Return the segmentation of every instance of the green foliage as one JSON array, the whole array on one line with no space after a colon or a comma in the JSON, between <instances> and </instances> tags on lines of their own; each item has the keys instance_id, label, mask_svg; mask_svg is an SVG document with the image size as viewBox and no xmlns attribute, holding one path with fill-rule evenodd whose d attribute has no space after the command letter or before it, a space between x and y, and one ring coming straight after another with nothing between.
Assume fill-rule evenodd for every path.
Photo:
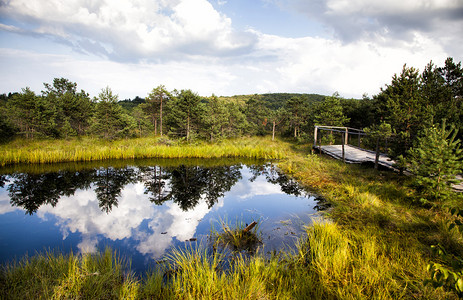
<instances>
[{"instance_id":1,"label":"green foliage","mask_svg":"<svg viewBox=\"0 0 463 300\"><path fill-rule=\"evenodd\" d=\"M291 130L292 128L293 133L293 137L296 138L300 136L301 132L301 127L306 123L307 119L307 106L303 98L299 97L293 97L287 101L285 105L285 109L287 114L287 118L289 121L289 126Z\"/></svg>"},{"instance_id":2,"label":"green foliage","mask_svg":"<svg viewBox=\"0 0 463 300\"><path fill-rule=\"evenodd\" d=\"M112 139L129 135L131 131L136 128L136 122L129 116L123 112L122 108L117 103L118 95L113 95L112 91L108 86L100 92L93 119L93 123L91 129L94 134L106 139Z\"/></svg>"},{"instance_id":3,"label":"green foliage","mask_svg":"<svg viewBox=\"0 0 463 300\"><path fill-rule=\"evenodd\" d=\"M380 118L390 124L396 133L394 141L391 145L391 155L395 158L406 155L406 151L410 148L419 131L432 124L432 114L421 92L421 80L417 69L412 67L408 68L405 64L400 75L395 74L390 85L387 85L385 89L382 89L380 94L375 97L376 104Z\"/></svg>"},{"instance_id":4,"label":"green foliage","mask_svg":"<svg viewBox=\"0 0 463 300\"><path fill-rule=\"evenodd\" d=\"M55 127L55 122L56 108L49 103L47 99L36 95L28 88L24 88L21 93L15 95L8 101L6 109L7 109L9 122L18 128L20 134L24 135L27 138L49 136L53 136Z\"/></svg>"},{"instance_id":5,"label":"green foliage","mask_svg":"<svg viewBox=\"0 0 463 300\"><path fill-rule=\"evenodd\" d=\"M324 102L317 103L314 108L314 122L316 125L339 126L344 126L350 120L343 114L343 108L341 104L341 100L338 94L336 92L333 96L325 98Z\"/></svg>"},{"instance_id":6,"label":"green foliage","mask_svg":"<svg viewBox=\"0 0 463 300\"><path fill-rule=\"evenodd\" d=\"M227 130L226 130L230 116L229 112L226 106L224 101L220 99L213 95L209 100L208 104L205 108L205 111L202 122L203 123L203 127L201 131L205 133L206 137L210 139L210 141L219 140L223 138L227 137Z\"/></svg>"},{"instance_id":7,"label":"green foliage","mask_svg":"<svg viewBox=\"0 0 463 300\"><path fill-rule=\"evenodd\" d=\"M56 112L54 116L55 129L55 135L66 138L70 136L79 135L83 135L90 126L90 119L93 113L94 105L90 99L89 95L83 90L77 93L77 84L70 81L64 78L55 78L52 85L44 83L46 90L42 92L42 96Z\"/></svg>"},{"instance_id":8,"label":"green foliage","mask_svg":"<svg viewBox=\"0 0 463 300\"><path fill-rule=\"evenodd\" d=\"M268 119L270 114L270 110L265 104L265 103L259 95L253 95L246 101L245 112L247 122L249 126L248 132L253 135L266 135L266 128L268 123Z\"/></svg>"},{"instance_id":9,"label":"green foliage","mask_svg":"<svg viewBox=\"0 0 463 300\"><path fill-rule=\"evenodd\" d=\"M152 132L154 128L151 122L150 117L150 116L145 113L142 109L141 105L132 109L131 114L132 118L136 125L136 135L139 136L144 136L148 135Z\"/></svg>"},{"instance_id":10,"label":"green foliage","mask_svg":"<svg viewBox=\"0 0 463 300\"><path fill-rule=\"evenodd\" d=\"M375 139L385 139L389 138L392 134L392 132L391 125L385 122L382 122L378 125L373 125L367 128L364 128L364 131L370 136Z\"/></svg>"},{"instance_id":11,"label":"green foliage","mask_svg":"<svg viewBox=\"0 0 463 300\"><path fill-rule=\"evenodd\" d=\"M453 129L449 130L445 128L445 123L439 128L434 126L429 128L425 128L422 133L417 139L416 146L408 151L409 161L409 169L415 176L414 184L423 198L430 200L443 200L451 194L451 184L456 182L455 175L462 171L462 167L463 151L460 147L460 140L455 139L457 131Z\"/></svg>"},{"instance_id":12,"label":"green foliage","mask_svg":"<svg viewBox=\"0 0 463 300\"><path fill-rule=\"evenodd\" d=\"M168 110L169 108L168 120L169 134L178 137L184 138L188 141L192 140L198 134L201 123L201 118L204 112L204 108L201 102L201 97L190 90L182 90L178 95L168 102Z\"/></svg>"},{"instance_id":13,"label":"green foliage","mask_svg":"<svg viewBox=\"0 0 463 300\"><path fill-rule=\"evenodd\" d=\"M369 127L363 129L367 135L365 139L364 144L369 148L377 150L381 152L387 153L388 149L384 146L387 144L387 140L393 135L391 125L383 121L379 124L372 125Z\"/></svg>"},{"instance_id":14,"label":"green foliage","mask_svg":"<svg viewBox=\"0 0 463 300\"><path fill-rule=\"evenodd\" d=\"M375 112L374 105L374 101L370 99L365 95L363 99L341 99L341 104L343 108L343 113L349 120L345 125L348 127L355 128L359 129L367 127L375 123L375 118L374 114Z\"/></svg>"},{"instance_id":15,"label":"green foliage","mask_svg":"<svg viewBox=\"0 0 463 300\"><path fill-rule=\"evenodd\" d=\"M454 291L461 297L463 297L463 259L461 256L448 253L441 244L431 246L433 254L448 264L432 262L427 265L427 270L430 274L430 279L426 279L424 283L426 285L430 284L435 288L443 287L445 286ZM462 236L463 223L462 220L463 214L463 210L456 208L452 208L450 211L451 215L455 216L455 220L451 222L448 228L449 231L455 230Z\"/></svg>"},{"instance_id":16,"label":"green foliage","mask_svg":"<svg viewBox=\"0 0 463 300\"><path fill-rule=\"evenodd\" d=\"M154 128L155 134L157 134L158 124L159 120L159 130L161 137L163 134L163 112L165 115L164 109L167 102L173 97L166 89L164 85L160 85L154 89L150 92L145 100L145 102L140 105L141 109L145 112L150 119Z\"/></svg>"}]
</instances>

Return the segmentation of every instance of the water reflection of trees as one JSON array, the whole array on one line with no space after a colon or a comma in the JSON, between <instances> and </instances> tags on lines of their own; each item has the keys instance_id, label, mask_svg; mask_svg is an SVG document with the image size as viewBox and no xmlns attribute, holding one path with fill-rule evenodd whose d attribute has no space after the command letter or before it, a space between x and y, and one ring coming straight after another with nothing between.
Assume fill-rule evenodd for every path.
<instances>
[{"instance_id":1,"label":"water reflection of trees","mask_svg":"<svg viewBox=\"0 0 463 300\"><path fill-rule=\"evenodd\" d=\"M241 178L241 166L237 165L233 166L223 166L207 168L196 166L182 166L176 167L150 167L141 169L143 175L145 188L145 194L150 195L150 201L159 205L170 200L178 204L181 209L185 211L189 210L195 207L201 199L205 199L208 203L208 207L211 208L225 192L229 191L234 184Z\"/></svg>"},{"instance_id":2,"label":"water reflection of trees","mask_svg":"<svg viewBox=\"0 0 463 300\"><path fill-rule=\"evenodd\" d=\"M96 186L94 190L96 194L99 204L100 209L108 213L112 210L113 206L117 207L118 203L118 199L120 198L123 187L128 184L136 181L137 175L133 168L116 168L109 167L107 168L103 168L97 169L92 180Z\"/></svg>"},{"instance_id":3,"label":"water reflection of trees","mask_svg":"<svg viewBox=\"0 0 463 300\"><path fill-rule=\"evenodd\" d=\"M10 201L12 205L24 208L28 214L32 214L36 212L40 206L47 204L56 205L59 199L63 196L70 196L74 194L77 189L88 189L93 177L91 171L76 172L60 171L56 172L39 174L19 173L13 174L10 179L11 183L7 187L10 197Z\"/></svg>"},{"instance_id":4,"label":"water reflection of trees","mask_svg":"<svg viewBox=\"0 0 463 300\"><path fill-rule=\"evenodd\" d=\"M84 190L92 187L99 202L99 208L108 214L113 208L117 207L122 191L126 185L140 182L144 183L145 193L153 203L160 205L167 201L172 201L185 211L192 209L204 198L210 208L241 179L241 165L206 167L180 165L175 167L154 166L150 167L100 168L75 171L61 171L38 174L28 173L17 173L1 178L2 183L9 182L7 187L12 205L25 209L28 214L33 214L44 204L55 206L62 196L72 196L79 189ZM252 181L263 174L269 182L280 185L282 190L288 194L301 195L301 190L295 181L289 178L271 166L251 166L250 169L253 175Z\"/></svg>"},{"instance_id":5,"label":"water reflection of trees","mask_svg":"<svg viewBox=\"0 0 463 300\"><path fill-rule=\"evenodd\" d=\"M267 165L254 165L249 167L250 170L253 176L249 179L252 183L258 176L263 175L265 176L267 181L274 184L278 184L283 192L287 194L292 195L299 196L303 194L304 190L295 179L289 177L272 164Z\"/></svg>"}]
</instances>

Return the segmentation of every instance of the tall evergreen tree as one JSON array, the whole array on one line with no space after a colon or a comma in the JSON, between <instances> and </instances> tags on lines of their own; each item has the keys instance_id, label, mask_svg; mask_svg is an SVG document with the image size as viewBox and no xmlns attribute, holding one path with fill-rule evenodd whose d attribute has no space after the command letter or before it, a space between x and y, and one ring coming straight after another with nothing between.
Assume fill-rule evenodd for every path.
<instances>
[{"instance_id":1,"label":"tall evergreen tree","mask_svg":"<svg viewBox=\"0 0 463 300\"><path fill-rule=\"evenodd\" d=\"M83 90L77 93L77 85L76 83L64 78L55 78L52 84L44 83L45 89L42 93L42 95L56 110L55 120L56 128L56 135L66 137L70 135L83 135L90 125L90 119L93 112L93 104L88 94Z\"/></svg>"},{"instance_id":2,"label":"tall evergreen tree","mask_svg":"<svg viewBox=\"0 0 463 300\"><path fill-rule=\"evenodd\" d=\"M460 140L455 139L457 132L453 129L448 130L443 122L441 128L435 127L426 128L422 131L422 135L417 138L416 145L408 151L409 157L409 166L410 170L415 176L415 184L424 199L429 200L441 200L450 194L451 190L451 184L456 183L455 176L462 171L463 151L460 147Z\"/></svg>"},{"instance_id":3,"label":"tall evergreen tree","mask_svg":"<svg viewBox=\"0 0 463 300\"><path fill-rule=\"evenodd\" d=\"M339 126L344 126L348 121L349 123L349 118L345 116L343 112L343 108L340 101L339 94L335 93L330 97L326 97L324 101L317 103L314 108L314 121L316 125Z\"/></svg>"},{"instance_id":4,"label":"tall evergreen tree","mask_svg":"<svg viewBox=\"0 0 463 300\"><path fill-rule=\"evenodd\" d=\"M293 137L296 138L300 135L301 127L306 121L307 105L302 97L293 97L286 101L285 108L288 115L289 124L293 132Z\"/></svg>"},{"instance_id":5,"label":"tall evergreen tree","mask_svg":"<svg viewBox=\"0 0 463 300\"><path fill-rule=\"evenodd\" d=\"M396 158L402 157L406 155L406 151L410 148L419 131L432 124L432 112L421 93L421 82L418 70L412 67L409 68L404 66L400 75L395 74L390 85L387 85L385 89L382 89L380 94L375 97L375 101L380 119L390 124L392 128L396 133L394 143L391 144L391 155Z\"/></svg>"},{"instance_id":6,"label":"tall evergreen tree","mask_svg":"<svg viewBox=\"0 0 463 300\"><path fill-rule=\"evenodd\" d=\"M114 95L109 87L105 87L100 93L97 101L92 128L92 132L104 138L109 139L128 135L130 130L136 126L128 115L124 114L122 107L117 104L118 95Z\"/></svg>"},{"instance_id":7,"label":"tall evergreen tree","mask_svg":"<svg viewBox=\"0 0 463 300\"><path fill-rule=\"evenodd\" d=\"M266 128L268 123L268 119L270 114L270 108L266 107L264 102L262 98L258 95L253 95L246 101L245 110L246 119L249 126L249 133L251 134L264 135L266 132Z\"/></svg>"},{"instance_id":8,"label":"tall evergreen tree","mask_svg":"<svg viewBox=\"0 0 463 300\"><path fill-rule=\"evenodd\" d=\"M212 141L223 138L227 136L226 129L225 131L229 118L229 113L227 109L223 100L221 100L214 95L211 96L207 104L203 119L203 125L205 128L207 137Z\"/></svg>"},{"instance_id":9,"label":"tall evergreen tree","mask_svg":"<svg viewBox=\"0 0 463 300\"><path fill-rule=\"evenodd\" d=\"M236 102L230 101L225 103L225 106L228 113L228 117L227 124L225 128L225 135L228 137L237 137L241 136L246 133L249 126L248 122L244 113L244 104Z\"/></svg>"},{"instance_id":10,"label":"tall evergreen tree","mask_svg":"<svg viewBox=\"0 0 463 300\"><path fill-rule=\"evenodd\" d=\"M169 113L168 120L170 133L180 137L185 137L189 141L197 134L200 124L203 111L203 107L201 104L201 98L190 90L182 90L178 95L169 102Z\"/></svg>"},{"instance_id":11,"label":"tall evergreen tree","mask_svg":"<svg viewBox=\"0 0 463 300\"><path fill-rule=\"evenodd\" d=\"M22 92L14 95L10 98L7 104L7 111L9 122L18 128L19 132L29 138L44 136L53 136L53 132L56 124L54 123L56 112L55 108L44 98L37 95L27 87L27 88L22 89Z\"/></svg>"},{"instance_id":12,"label":"tall evergreen tree","mask_svg":"<svg viewBox=\"0 0 463 300\"><path fill-rule=\"evenodd\" d=\"M142 109L149 115L155 131L155 134L157 134L157 129L158 121L159 119L159 130L161 137L163 134L163 120L164 108L167 101L172 98L171 94L167 91L164 85L160 85L155 88L149 93L147 98L145 99L146 103L141 104Z\"/></svg>"}]
</instances>

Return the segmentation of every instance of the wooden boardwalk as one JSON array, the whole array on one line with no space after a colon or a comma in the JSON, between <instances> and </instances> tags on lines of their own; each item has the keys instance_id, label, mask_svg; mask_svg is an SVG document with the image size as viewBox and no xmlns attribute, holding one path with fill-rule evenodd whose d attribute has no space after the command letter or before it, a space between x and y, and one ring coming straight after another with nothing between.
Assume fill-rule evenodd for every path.
<instances>
[{"instance_id":1,"label":"wooden boardwalk","mask_svg":"<svg viewBox=\"0 0 463 300\"><path fill-rule=\"evenodd\" d=\"M361 141L361 137L368 134L362 130L348 127L326 126L315 126L313 148L336 159L343 160L347 163L371 163L375 164L376 152L366 149L360 148ZM319 133L320 130L326 131L330 131L330 135L335 133L341 134L341 145L321 145L321 139ZM400 171L394 167L395 161L384 154L379 152L379 139L378 137L376 147L379 154L378 165L391 169L395 171ZM455 176L459 183L451 185L453 189L458 192L463 192L463 174ZM349 145L349 138L353 135L358 137L357 141L358 147ZM405 169L404 174L407 175L412 175L409 171Z\"/></svg>"},{"instance_id":2,"label":"wooden boardwalk","mask_svg":"<svg viewBox=\"0 0 463 300\"><path fill-rule=\"evenodd\" d=\"M361 163L370 162L374 164L375 160L375 152L368 150L349 145L345 145L345 163ZM330 156L337 159L342 160L342 145L326 145L321 147L321 152ZM396 162L391 159L386 155L380 153L378 164L395 171L399 170L392 165ZM452 184L452 188L457 192L463 192L463 176L457 174L456 179L461 181L460 183ZM410 175L412 174L405 170L404 175ZM319 146L313 147L318 150Z\"/></svg>"},{"instance_id":3,"label":"wooden boardwalk","mask_svg":"<svg viewBox=\"0 0 463 300\"><path fill-rule=\"evenodd\" d=\"M363 163L368 162L375 163L375 152L350 145L344 145L345 163ZM321 147L321 152L326 154L334 158L342 160L342 145L325 145ZM397 169L393 167L394 161L384 154L380 154L378 164L391 169L395 170ZM320 146L315 146L314 148L319 150Z\"/></svg>"}]
</instances>

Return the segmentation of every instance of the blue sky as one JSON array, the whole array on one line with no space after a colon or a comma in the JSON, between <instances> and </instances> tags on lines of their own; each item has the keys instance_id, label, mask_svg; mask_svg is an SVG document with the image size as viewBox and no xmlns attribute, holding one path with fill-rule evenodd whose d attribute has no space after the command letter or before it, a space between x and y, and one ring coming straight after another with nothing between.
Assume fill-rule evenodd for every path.
<instances>
[{"instance_id":1,"label":"blue sky","mask_svg":"<svg viewBox=\"0 0 463 300\"><path fill-rule=\"evenodd\" d=\"M65 77L75 82L92 96L97 96L101 89L108 86L123 99L146 95L155 87L163 83L168 89L190 89L204 96L284 92L332 94L337 91L341 96L361 98L364 93L371 95L377 94L405 64L421 69L432 60L436 65L443 65L444 59L450 56L461 62L463 53L463 2L459 0L416 0L412 1L392 0L388 1L378 0L178 0L0 0L0 93L19 91L27 86L39 94L45 82L52 82L54 77Z\"/></svg>"}]
</instances>

